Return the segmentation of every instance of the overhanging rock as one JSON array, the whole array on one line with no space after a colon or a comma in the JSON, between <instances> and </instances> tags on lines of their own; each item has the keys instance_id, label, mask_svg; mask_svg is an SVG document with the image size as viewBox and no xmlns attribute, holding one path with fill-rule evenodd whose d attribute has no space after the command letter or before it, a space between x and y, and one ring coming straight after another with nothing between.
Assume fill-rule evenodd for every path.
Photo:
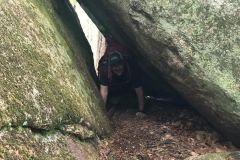
<instances>
[{"instance_id":1,"label":"overhanging rock","mask_svg":"<svg viewBox=\"0 0 240 160\"><path fill-rule=\"evenodd\" d=\"M206 0L208 1L193 0L175 1L165 0L129 0L125 1L107 0L109 1L102 0L82 1L78 0L91 16L96 20L100 27L104 26L103 32L111 32L115 37L120 36L124 40L127 35L132 45L137 48L141 57L145 57L145 64L152 64L157 71L197 110L209 120L215 127L236 144L240 145L240 77L239 62L240 42L239 37L240 29L239 2L230 0L218 1Z\"/></svg>"}]
</instances>

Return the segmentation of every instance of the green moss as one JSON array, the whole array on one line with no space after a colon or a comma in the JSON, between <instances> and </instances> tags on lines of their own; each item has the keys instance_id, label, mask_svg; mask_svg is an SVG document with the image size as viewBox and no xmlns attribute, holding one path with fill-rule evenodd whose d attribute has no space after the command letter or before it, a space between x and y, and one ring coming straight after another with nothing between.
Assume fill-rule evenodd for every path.
<instances>
[{"instance_id":1,"label":"green moss","mask_svg":"<svg viewBox=\"0 0 240 160\"><path fill-rule=\"evenodd\" d=\"M65 159L72 160L78 158L74 152L73 147L74 146L76 150L82 151L80 152L85 154L83 158L89 159L88 158L96 159L97 155L90 152L95 152L94 147L90 144L80 142L74 138L69 136L65 136L58 132L49 132L43 135L41 134L35 133L28 129L19 127L20 128L6 128L0 132L1 136L0 143L1 141L0 150L0 157L3 159L60 159Z\"/></svg>"},{"instance_id":2,"label":"green moss","mask_svg":"<svg viewBox=\"0 0 240 160\"><path fill-rule=\"evenodd\" d=\"M1 72L3 74L0 79L0 90L1 100L4 104L1 114L1 126L10 124L16 126L22 126L23 124L37 128L57 128L66 124L75 124L80 122L82 118L91 124L98 133L102 133L109 129L108 122L101 109L99 100L94 95L97 89L88 84L94 82L89 78L87 67L82 57L80 64L77 60L74 51L65 40L59 29L64 30L63 25L58 25L53 21L62 21L56 14L51 3L46 1L27 1L23 0L10 5L6 0L5 4L0 6L5 15L0 18L2 22L0 32L2 44L1 49L3 52L0 62Z\"/></svg>"},{"instance_id":3,"label":"green moss","mask_svg":"<svg viewBox=\"0 0 240 160\"><path fill-rule=\"evenodd\" d=\"M190 0L183 1L173 0L159 0L139 1L135 0L127 1L121 1L111 0L107 1L101 0L94 0L90 1L81 1L86 8L98 19L101 19L101 25L110 27L116 31L120 30L130 37L135 45L134 47L139 49L139 54L145 57L142 64L144 64L145 70L150 71L152 76L156 75L151 68L152 64L158 73L162 75L190 104L203 115L220 131L237 144L240 144L239 138L240 128L240 98L239 93L240 83L239 79L240 75L239 69L239 34L240 32L239 1L235 0L223 1L212 1ZM110 16L106 18L101 15L102 11L108 12ZM158 83L153 83L153 86L158 86ZM114 26L117 25L122 27L120 29Z\"/></svg>"}]
</instances>

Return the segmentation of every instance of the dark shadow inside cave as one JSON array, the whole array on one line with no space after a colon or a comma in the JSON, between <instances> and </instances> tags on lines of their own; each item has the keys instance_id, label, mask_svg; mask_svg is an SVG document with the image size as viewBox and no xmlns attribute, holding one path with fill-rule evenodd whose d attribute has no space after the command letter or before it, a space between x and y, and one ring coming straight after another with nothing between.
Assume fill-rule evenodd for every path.
<instances>
[{"instance_id":1,"label":"dark shadow inside cave","mask_svg":"<svg viewBox=\"0 0 240 160\"><path fill-rule=\"evenodd\" d=\"M101 57L104 53L106 49L107 43L105 37L111 36L121 44L127 47L129 51L129 54L132 58L133 63L138 69L142 76L142 82L145 94L147 101L152 100L162 104L163 105L174 104L178 106L189 106L189 104L181 97L179 93L164 80L161 75L151 64L146 62L146 57L143 57L138 54L139 52L137 48L133 44L126 34L122 33L121 28L114 26L120 30L113 30L102 25L100 21L95 17L93 17L87 9L83 6L78 3L74 3L73 6L74 9L79 16L79 21L91 48L93 53L93 59L90 61L94 61L94 66L97 73L98 62Z\"/></svg>"}]
</instances>

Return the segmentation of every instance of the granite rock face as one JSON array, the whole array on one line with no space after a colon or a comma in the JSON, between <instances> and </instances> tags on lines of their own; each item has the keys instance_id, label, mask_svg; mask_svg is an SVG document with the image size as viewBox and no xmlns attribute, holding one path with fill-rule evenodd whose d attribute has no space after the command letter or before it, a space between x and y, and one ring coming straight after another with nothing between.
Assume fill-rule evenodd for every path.
<instances>
[{"instance_id":1,"label":"granite rock face","mask_svg":"<svg viewBox=\"0 0 240 160\"><path fill-rule=\"evenodd\" d=\"M240 75L240 63L239 59L240 47L240 41L239 37L240 33L240 5L238 0L224 0L220 1L208 0L204 1L196 0L185 0L181 1L173 0L128 0L124 1L118 0L93 0L80 2L97 22L106 34L111 33L116 37L120 37L131 42L132 48L136 49L138 54L134 56L143 62L145 59L145 68L151 73L148 65L153 65L154 70L153 74L158 73L173 87L197 110L208 119L211 124L215 126L218 130L230 139L236 144L240 145L240 83L239 79ZM109 15L107 18L102 15Z\"/></svg>"},{"instance_id":2,"label":"granite rock face","mask_svg":"<svg viewBox=\"0 0 240 160\"><path fill-rule=\"evenodd\" d=\"M70 7L68 1L26 0L20 0L16 1L10 0L4 0L0 2L0 97L0 128L12 127L13 134L2 130L0 132L1 138L8 137L14 140L16 127L23 127L36 130L55 130L75 136L81 139L92 139L97 136L103 136L110 132L110 126L107 118L96 86L90 74L92 69L94 69L92 61L88 57L92 58L89 45L80 28L75 16ZM21 143L25 140L31 142L32 133L28 130L26 136L24 128L24 133L20 133L20 139L15 140L23 145L30 145ZM38 143L33 142L34 147L40 147L38 156L45 156ZM15 143L1 143L1 148L12 147ZM1 155L6 155L5 149L1 149ZM79 145L72 141L73 145ZM25 152L24 147L22 152Z\"/></svg>"}]
</instances>

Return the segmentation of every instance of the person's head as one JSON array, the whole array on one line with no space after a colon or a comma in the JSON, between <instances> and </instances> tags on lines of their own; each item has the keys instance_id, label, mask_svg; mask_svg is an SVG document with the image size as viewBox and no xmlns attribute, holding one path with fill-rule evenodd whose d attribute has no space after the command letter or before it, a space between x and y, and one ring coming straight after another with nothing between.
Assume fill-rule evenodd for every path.
<instances>
[{"instance_id":1,"label":"person's head","mask_svg":"<svg viewBox=\"0 0 240 160\"><path fill-rule=\"evenodd\" d=\"M114 52L110 54L110 62L111 68L113 73L119 76L121 76L123 74L124 70L124 63L123 59L119 53L115 52Z\"/></svg>"}]
</instances>

